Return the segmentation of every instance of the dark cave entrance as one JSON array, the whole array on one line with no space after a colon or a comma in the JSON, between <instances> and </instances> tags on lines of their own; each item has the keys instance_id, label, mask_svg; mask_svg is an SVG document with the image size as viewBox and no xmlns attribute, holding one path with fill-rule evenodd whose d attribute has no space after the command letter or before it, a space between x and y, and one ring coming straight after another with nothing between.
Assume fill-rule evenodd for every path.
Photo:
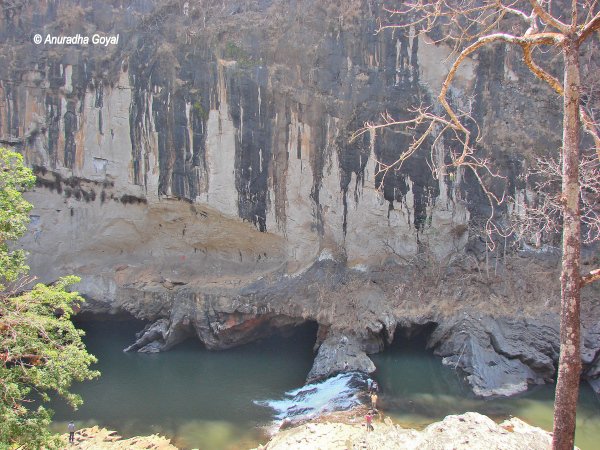
<instances>
[{"instance_id":1,"label":"dark cave entrance","mask_svg":"<svg viewBox=\"0 0 600 450\"><path fill-rule=\"evenodd\" d=\"M313 348L317 339L319 327L318 323L313 320L308 320L303 323L297 325L274 330L273 334L267 337L267 339L274 337L278 337L282 339L289 339L300 344L304 343L308 347Z\"/></svg>"},{"instance_id":2,"label":"dark cave entrance","mask_svg":"<svg viewBox=\"0 0 600 450\"><path fill-rule=\"evenodd\" d=\"M273 351L277 352L292 349L300 354L310 355L311 361L314 354L314 349L318 338L319 326L317 322L313 320L307 320L301 323L278 325L276 321L266 320L255 329L250 336L244 336L241 342L219 351L227 351L236 349L252 351L253 348L263 348L264 351Z\"/></svg>"},{"instance_id":3,"label":"dark cave entrance","mask_svg":"<svg viewBox=\"0 0 600 450\"><path fill-rule=\"evenodd\" d=\"M281 316L265 317L257 316L258 324L248 326L252 321L243 322L227 331L220 337L224 340L222 349L216 349L216 351L226 351L230 349L262 344L266 342L269 347L275 346L278 341L297 347L305 347L312 355L318 339L319 325L315 320L306 320L294 323L294 319ZM88 311L82 311L73 316L73 321L76 327L85 331L86 335L92 333L94 337L84 337L84 342L95 339L95 329L104 327L122 335L126 333L130 335L130 344L134 343L149 328L157 322L138 319L126 311L120 310L112 313L96 313ZM191 321L184 320L177 323L171 331L176 333L176 339L162 351L169 351L178 347L190 348L199 347L203 349L207 348L198 336ZM237 328L250 328L250 330L241 331ZM232 336L227 336L230 332Z\"/></svg>"},{"instance_id":4,"label":"dark cave entrance","mask_svg":"<svg viewBox=\"0 0 600 450\"><path fill-rule=\"evenodd\" d=\"M432 335L438 325L434 321L397 328L392 343L386 346L384 351L371 357L377 368L374 377L378 382L381 389L380 402L383 409L398 415L415 415L421 417L438 418L440 411L450 414L455 412L454 405L456 398L473 398L470 390L463 378L463 374L452 367L443 364L442 360L428 345Z\"/></svg>"},{"instance_id":5,"label":"dark cave entrance","mask_svg":"<svg viewBox=\"0 0 600 450\"><path fill-rule=\"evenodd\" d=\"M428 348L428 343L432 334L439 325L435 322L427 322L423 324L414 324L404 327L398 326L395 331L393 340L391 344L387 345L385 351L390 351L400 353L416 353L425 351L432 354L433 350Z\"/></svg>"}]
</instances>

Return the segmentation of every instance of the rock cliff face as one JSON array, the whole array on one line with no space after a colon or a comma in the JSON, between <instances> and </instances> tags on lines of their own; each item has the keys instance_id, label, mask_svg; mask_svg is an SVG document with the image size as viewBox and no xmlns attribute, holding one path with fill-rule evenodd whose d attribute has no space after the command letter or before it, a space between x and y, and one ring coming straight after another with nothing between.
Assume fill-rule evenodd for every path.
<instances>
[{"instance_id":1,"label":"rock cliff face","mask_svg":"<svg viewBox=\"0 0 600 450\"><path fill-rule=\"evenodd\" d=\"M438 326L429 342L448 363L463 368L479 395L509 394L552 378L557 358L556 287L543 299L530 292L525 296L551 316L548 320L522 318L513 300L523 296L505 286L519 274L506 268L501 295L480 282L476 246L473 261L463 258L470 224L489 213L485 198L468 172L434 180L430 168L443 163L443 140L383 177L379 166L394 161L412 138L412 131L367 133L350 143L350 136L367 121L377 120L383 110L405 119L415 105L430 103L444 76L448 49L399 31L375 32L383 11L378 1L321 2L316 0L180 1L137 0L132 2L80 0L30 2L22 0L5 9L0 28L0 141L21 151L38 176L38 186L28 197L35 205L30 234L22 243L30 251L32 272L46 282L68 272L83 276L79 289L88 299L86 309L97 312L127 312L151 322L130 349L144 351L162 351L195 334L210 349L228 348L309 320L319 322L318 355L309 378L318 378L344 369L375 370L366 354L381 350L397 328L409 331L429 323ZM537 87L516 55L499 46L470 61L460 73L453 101L466 102L466 92L475 92L473 114L492 131L482 141L481 152L495 157L510 174L516 189L520 153L559 147L557 100ZM118 44L77 46L32 43L34 35L119 35ZM600 334L588 332L585 361L596 377ZM526 122L528 110L548 110L548 122ZM491 294L498 311L470 308ZM590 288L589 319L593 325L598 299Z\"/></svg>"}]
</instances>

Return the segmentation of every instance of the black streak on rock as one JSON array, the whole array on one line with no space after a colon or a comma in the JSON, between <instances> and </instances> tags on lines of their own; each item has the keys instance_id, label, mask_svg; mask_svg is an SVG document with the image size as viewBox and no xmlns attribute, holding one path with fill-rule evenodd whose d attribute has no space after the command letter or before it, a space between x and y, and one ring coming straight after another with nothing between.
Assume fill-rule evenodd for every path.
<instances>
[{"instance_id":1,"label":"black streak on rock","mask_svg":"<svg viewBox=\"0 0 600 450\"><path fill-rule=\"evenodd\" d=\"M233 123L238 132L236 142L236 157L235 161L236 185L238 193L238 212L240 217L251 222L262 232L266 231L266 218L268 203L269 164L271 159L272 129L272 103L266 88L260 89L261 85L266 85L267 73L263 70L256 68L254 77L242 71L233 73L228 78L229 109Z\"/></svg>"},{"instance_id":2,"label":"black streak on rock","mask_svg":"<svg viewBox=\"0 0 600 450\"><path fill-rule=\"evenodd\" d=\"M64 166L72 169L74 166L76 154L76 149L75 134L77 131L77 116L75 110L75 102L70 100L67 104L67 110L63 118L64 126L64 137L65 141L64 152Z\"/></svg>"},{"instance_id":3,"label":"black streak on rock","mask_svg":"<svg viewBox=\"0 0 600 450\"><path fill-rule=\"evenodd\" d=\"M58 151L58 143L60 132L60 122L62 113L61 110L61 102L59 97L52 94L46 94L46 113L47 133L48 151L51 167L56 167Z\"/></svg>"}]
</instances>

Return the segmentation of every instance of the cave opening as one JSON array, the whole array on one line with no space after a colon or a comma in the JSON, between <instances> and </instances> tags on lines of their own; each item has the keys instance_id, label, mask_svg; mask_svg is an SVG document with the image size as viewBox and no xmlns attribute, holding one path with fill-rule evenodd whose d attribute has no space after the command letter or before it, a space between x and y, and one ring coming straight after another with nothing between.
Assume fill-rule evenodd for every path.
<instances>
[{"instance_id":1,"label":"cave opening","mask_svg":"<svg viewBox=\"0 0 600 450\"><path fill-rule=\"evenodd\" d=\"M397 327L394 334L394 338L390 345L386 345L386 351L391 351L401 353L417 353L425 351L432 354L434 352L428 348L428 342L432 334L435 330L438 324L435 322L427 322L422 324L410 324L409 326Z\"/></svg>"},{"instance_id":2,"label":"cave opening","mask_svg":"<svg viewBox=\"0 0 600 450\"><path fill-rule=\"evenodd\" d=\"M260 322L255 328L249 327L244 322L239 325L230 329L219 335L218 344L221 348L211 348L198 336L192 324L179 324L179 339L177 343L169 347L166 351L182 346L186 348L199 347L206 350L221 352L225 352L235 349L245 349L260 348L264 347L265 351L273 350L277 353L279 345L283 348L289 348L293 347L295 351L312 353L317 339L319 327L317 321L309 320L299 323L281 324L276 320L267 320Z\"/></svg>"},{"instance_id":3,"label":"cave opening","mask_svg":"<svg viewBox=\"0 0 600 450\"><path fill-rule=\"evenodd\" d=\"M140 325L142 327L149 322L138 318L137 318L127 311L120 309L109 312L97 312L83 309L72 316L72 319L76 326L81 326L85 327L85 324L91 322L101 322L128 323Z\"/></svg>"},{"instance_id":4,"label":"cave opening","mask_svg":"<svg viewBox=\"0 0 600 450\"><path fill-rule=\"evenodd\" d=\"M380 353L371 356L377 368L375 376L383 390L388 396L388 400L403 398L419 393L426 394L439 393L449 391L463 391L463 382L459 373L442 363L442 359L434 354L432 349L428 347L429 341L438 324L433 321L420 324L411 324L407 326L397 326L393 341Z\"/></svg>"},{"instance_id":5,"label":"cave opening","mask_svg":"<svg viewBox=\"0 0 600 450\"><path fill-rule=\"evenodd\" d=\"M265 351L290 351L300 354L304 360L309 354L311 361L314 354L314 350L318 337L319 326L317 322L313 320L307 320L300 323L291 323L283 325L277 324L277 320L271 321L267 320L259 325L250 335L244 336L239 345L232 345L227 349L220 351L227 351L237 349L245 349L249 351L259 348Z\"/></svg>"},{"instance_id":6,"label":"cave opening","mask_svg":"<svg viewBox=\"0 0 600 450\"><path fill-rule=\"evenodd\" d=\"M428 322L421 324L411 324L397 328L392 343L382 352L371 357L377 368L374 378L378 381L381 391L379 403L393 415L408 417L417 417L425 423L438 418L441 411L445 414L455 413L457 398L472 400L473 396L468 386L464 381L463 374L453 367L444 365L441 358L435 354L428 344L438 324L434 322Z\"/></svg>"},{"instance_id":7,"label":"cave opening","mask_svg":"<svg viewBox=\"0 0 600 450\"><path fill-rule=\"evenodd\" d=\"M268 336L259 340L275 338L284 339L288 339L301 345L304 345L312 350L316 342L319 328L319 326L317 322L313 320L307 320L304 322L297 325L275 329L270 337Z\"/></svg>"},{"instance_id":8,"label":"cave opening","mask_svg":"<svg viewBox=\"0 0 600 450\"><path fill-rule=\"evenodd\" d=\"M250 321L242 323L238 326L233 327L220 335L222 348L212 348L204 343L197 333L192 322L187 319L170 326L173 340L166 346L161 348L160 352L166 352L175 349L191 349L198 348L203 350L226 351L231 349L265 345L276 350L278 343L303 350L312 356L318 339L319 325L315 320L295 320L289 317L275 316L265 320L261 320L254 324ZM86 310L80 311L72 317L75 326L85 332L84 342L94 341L97 336L96 330L101 329L105 332L117 334L121 336L128 336L129 345L133 343L159 322L139 319L128 312L120 309L112 312L97 312ZM159 338L156 342L164 346L164 341ZM137 351L139 348L131 348L130 351ZM151 353L156 351L145 351Z\"/></svg>"}]
</instances>

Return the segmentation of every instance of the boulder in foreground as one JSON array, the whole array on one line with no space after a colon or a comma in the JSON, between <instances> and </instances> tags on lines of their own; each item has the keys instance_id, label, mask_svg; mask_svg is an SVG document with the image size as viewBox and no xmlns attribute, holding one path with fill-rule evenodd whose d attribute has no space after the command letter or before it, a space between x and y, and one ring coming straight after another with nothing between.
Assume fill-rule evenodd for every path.
<instances>
[{"instance_id":1,"label":"boulder in foreground","mask_svg":"<svg viewBox=\"0 0 600 450\"><path fill-rule=\"evenodd\" d=\"M546 450L551 448L551 433L530 425L515 417L498 424L486 416L471 411L465 414L448 416L442 421L431 424L421 431L406 429L394 424L387 418L381 422L375 419L373 432L367 432L364 424L332 422L310 423L278 433L264 446L258 448L264 450L291 450L314 449L341 450L354 449L387 450L399 449L440 450L450 448L454 450L473 450L477 449L500 450Z\"/></svg>"}]
</instances>

